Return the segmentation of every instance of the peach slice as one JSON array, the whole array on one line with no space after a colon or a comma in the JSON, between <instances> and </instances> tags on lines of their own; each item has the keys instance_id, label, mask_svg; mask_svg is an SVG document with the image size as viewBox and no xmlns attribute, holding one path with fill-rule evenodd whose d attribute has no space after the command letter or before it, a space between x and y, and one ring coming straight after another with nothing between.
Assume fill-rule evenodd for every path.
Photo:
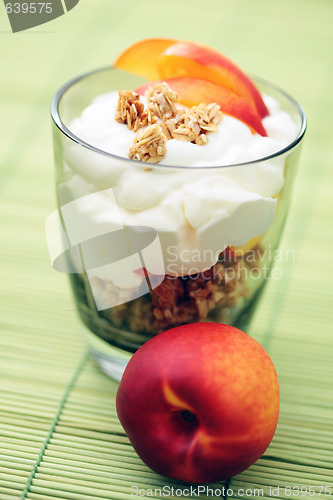
<instances>
[{"instance_id":1,"label":"peach slice","mask_svg":"<svg viewBox=\"0 0 333 500\"><path fill-rule=\"evenodd\" d=\"M151 38L149 39L145 39L132 45L123 52L119 56L114 64L116 68L124 70L133 73L151 80L155 80L160 77L157 68L157 60L159 57L168 47L176 42L177 40L160 38Z\"/></svg>"},{"instance_id":2,"label":"peach slice","mask_svg":"<svg viewBox=\"0 0 333 500\"><path fill-rule=\"evenodd\" d=\"M226 57L213 49L193 42L177 42L166 49L158 59L157 64L159 73L159 77L163 79L180 76L189 76L203 78L225 87L228 87L236 93L244 97L255 106L261 118L265 117L269 114L265 105L259 92L249 77L236 65Z\"/></svg>"},{"instance_id":3,"label":"peach slice","mask_svg":"<svg viewBox=\"0 0 333 500\"><path fill-rule=\"evenodd\" d=\"M203 103L208 104L214 102L220 105L221 111L242 121L252 129L252 131L256 132L263 136L267 135L262 123L259 115L246 98L238 95L229 88L223 87L210 81L200 78L184 76L182 77L176 77L163 80L179 95L181 103L189 107ZM157 82L150 82L136 89L139 94L144 95L145 91L151 86L163 81Z\"/></svg>"}]
</instances>

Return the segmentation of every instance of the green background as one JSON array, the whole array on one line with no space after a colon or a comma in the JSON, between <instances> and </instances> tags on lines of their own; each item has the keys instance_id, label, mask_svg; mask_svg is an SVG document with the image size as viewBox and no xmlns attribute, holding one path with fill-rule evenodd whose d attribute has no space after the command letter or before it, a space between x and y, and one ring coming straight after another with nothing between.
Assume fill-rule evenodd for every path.
<instances>
[{"instance_id":1,"label":"green background","mask_svg":"<svg viewBox=\"0 0 333 500\"><path fill-rule=\"evenodd\" d=\"M66 277L53 271L48 258L44 234L44 220L55 208L52 144L49 111L50 99L59 86L75 75L108 64L127 46L144 37L160 36L201 41L220 50L247 71L280 85L297 98L306 110L309 124L303 147L299 172L282 248L296 250L296 262L279 263L283 279L271 280L249 332L266 346L277 368L281 387L281 414L275 439L261 460L230 482L230 487L262 487L269 498L269 486L281 486L279 497L287 496L283 488L288 485L315 486L319 499L321 486L330 486L333 495L333 345L332 182L332 88L333 2L329 0L204 0L132 1L82 0L71 12L45 25L12 35L4 7L0 4L0 124L0 212L1 230L0 253L0 350L0 499L62 499L87 500L129 498L132 484L147 488L171 483L149 471L132 450L116 418L114 403L116 385L99 372L85 354L80 325L74 307Z\"/></svg>"}]
</instances>

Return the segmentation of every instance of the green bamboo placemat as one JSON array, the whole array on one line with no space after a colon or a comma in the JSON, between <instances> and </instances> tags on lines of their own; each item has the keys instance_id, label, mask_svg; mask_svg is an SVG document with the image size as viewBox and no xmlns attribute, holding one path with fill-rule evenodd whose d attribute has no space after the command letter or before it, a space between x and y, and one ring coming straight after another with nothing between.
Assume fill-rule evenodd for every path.
<instances>
[{"instance_id":1,"label":"green bamboo placemat","mask_svg":"<svg viewBox=\"0 0 333 500\"><path fill-rule=\"evenodd\" d=\"M333 246L331 188L333 182L330 96L333 73L331 57L333 3L327 0L282 0L278 2L259 0L208 0L201 2L171 0L167 2L143 1L137 3L100 0L82 2L69 14L32 31L14 35L9 33L9 24L2 11L0 20L1 68L0 214L1 226L0 261L0 353L0 499L72 500L131 499L131 485L146 489L178 485L151 472L136 455L117 420L114 401L117 385L101 373L87 356L81 337L82 328L75 312L66 277L54 272L49 263L44 236L44 219L54 209L51 131L49 126L48 107L51 95L65 81L77 74L111 62L124 47L145 36L161 36L200 40L223 51L247 70L280 84L297 97L306 109L309 121L293 203L281 248L295 250L296 261L278 263L284 278L270 282L249 332L269 350L277 369L281 388L281 414L276 435L265 455L251 468L228 482L236 498L262 495L253 489L262 489L263 497L296 497L287 487L303 486L303 491L317 498L325 496L324 486L330 487L333 495L333 425L332 250Z\"/></svg>"}]
</instances>

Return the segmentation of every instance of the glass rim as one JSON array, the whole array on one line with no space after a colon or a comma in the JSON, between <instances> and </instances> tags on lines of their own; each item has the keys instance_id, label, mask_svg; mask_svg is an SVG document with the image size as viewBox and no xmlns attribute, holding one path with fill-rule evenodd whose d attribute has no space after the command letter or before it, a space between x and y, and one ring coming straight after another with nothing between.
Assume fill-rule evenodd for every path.
<instances>
[{"instance_id":1,"label":"glass rim","mask_svg":"<svg viewBox=\"0 0 333 500\"><path fill-rule=\"evenodd\" d=\"M221 165L199 166L175 165L170 165L163 163L154 164L153 167L173 169L216 169L238 167L256 164L278 157L292 150L302 139L305 133L307 126L307 121L305 112L301 105L286 91L262 78L254 76L250 76L254 81L261 83L269 87L283 95L295 108L298 112L301 119L301 125L295 138L285 147L269 155L245 162ZM77 144L89 150L107 157L112 158L118 161L127 161L142 166L142 161L131 159L116 155L100 149L86 142L82 139L71 132L61 119L59 109L61 99L67 90L83 79L98 73L112 70L121 71L111 66L108 66L87 72L73 78L59 88L52 98L50 110L52 119L57 128L67 137Z\"/></svg>"}]
</instances>

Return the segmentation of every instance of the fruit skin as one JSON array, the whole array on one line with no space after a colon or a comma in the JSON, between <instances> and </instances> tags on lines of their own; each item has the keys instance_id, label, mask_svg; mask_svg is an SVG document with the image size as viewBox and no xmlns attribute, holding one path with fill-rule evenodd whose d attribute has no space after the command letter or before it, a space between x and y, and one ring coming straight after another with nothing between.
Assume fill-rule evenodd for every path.
<instances>
[{"instance_id":1,"label":"fruit skin","mask_svg":"<svg viewBox=\"0 0 333 500\"><path fill-rule=\"evenodd\" d=\"M168 47L157 60L158 71L162 79L179 76L190 76L204 78L222 86L227 87L245 98L254 105L260 117L263 118L269 114L267 109L259 92L249 77L235 64L225 56L212 48L193 42L180 41Z\"/></svg>"},{"instance_id":2,"label":"fruit skin","mask_svg":"<svg viewBox=\"0 0 333 500\"><path fill-rule=\"evenodd\" d=\"M238 119L250 126L253 131L258 133L263 136L267 135L259 115L253 108L246 98L240 96L231 90L204 79L195 77L184 76L162 80L168 84L171 88L178 93L181 103L189 107L203 103L208 104L214 102L220 105L221 111ZM143 96L149 87L158 83L163 83L161 79L160 81L150 82L139 87L136 91Z\"/></svg>"},{"instance_id":3,"label":"fruit skin","mask_svg":"<svg viewBox=\"0 0 333 500\"><path fill-rule=\"evenodd\" d=\"M279 409L279 387L275 368L269 356L259 343L243 332L230 326L214 323L193 323L168 330L154 337L143 345L132 357L126 368L118 389L116 401L118 416L134 448L144 462L156 472L174 479L194 483L205 483L218 481L232 476L247 468L261 456L272 439L277 425ZM197 418L192 422L185 422L181 413L187 410Z\"/></svg>"},{"instance_id":4,"label":"fruit skin","mask_svg":"<svg viewBox=\"0 0 333 500\"><path fill-rule=\"evenodd\" d=\"M122 52L113 65L117 68L133 73L151 80L155 80L159 78L159 74L157 68L157 60L162 52L177 41L173 39L159 38L148 38L140 41L132 45Z\"/></svg>"}]
</instances>

